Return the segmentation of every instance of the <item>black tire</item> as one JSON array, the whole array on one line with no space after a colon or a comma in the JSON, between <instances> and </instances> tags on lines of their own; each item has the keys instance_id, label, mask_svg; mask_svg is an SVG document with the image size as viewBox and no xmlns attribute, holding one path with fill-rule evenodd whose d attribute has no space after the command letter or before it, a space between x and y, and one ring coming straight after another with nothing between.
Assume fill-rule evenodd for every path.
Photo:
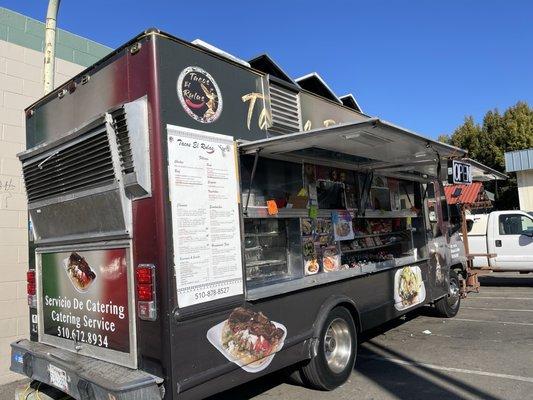
<instances>
[{"instance_id":1,"label":"black tire","mask_svg":"<svg viewBox=\"0 0 533 400\"><path fill-rule=\"evenodd\" d=\"M309 363L301 368L302 377L306 384L314 389L325 390L332 390L346 382L350 376L354 367L357 350L357 335L353 318L348 310L343 307L337 307L331 310L320 331L317 355L310 360Z\"/></svg>"},{"instance_id":2,"label":"black tire","mask_svg":"<svg viewBox=\"0 0 533 400\"><path fill-rule=\"evenodd\" d=\"M294 385L300 386L304 386L305 384L304 379L303 381L301 369L299 366L297 369L290 370L287 376L287 378L288 382Z\"/></svg>"},{"instance_id":3,"label":"black tire","mask_svg":"<svg viewBox=\"0 0 533 400\"><path fill-rule=\"evenodd\" d=\"M444 297L440 299L435 302L435 307L439 316L446 318L451 318L455 316L458 312L460 308L461 297L460 296L460 285L459 276L456 271L451 270L449 274L449 290L448 294Z\"/></svg>"}]
</instances>

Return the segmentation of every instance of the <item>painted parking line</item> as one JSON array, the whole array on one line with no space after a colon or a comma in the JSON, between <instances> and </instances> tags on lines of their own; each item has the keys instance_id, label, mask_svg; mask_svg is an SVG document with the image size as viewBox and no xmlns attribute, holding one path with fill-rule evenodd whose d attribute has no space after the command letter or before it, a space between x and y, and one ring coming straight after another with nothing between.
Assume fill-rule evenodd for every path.
<instances>
[{"instance_id":1,"label":"painted parking line","mask_svg":"<svg viewBox=\"0 0 533 400\"><path fill-rule=\"evenodd\" d=\"M514 375L495 373L486 371L472 370L459 368L447 367L432 364L408 361L394 358L385 357L370 355L359 355L358 358L369 359L377 361L388 362L400 365L405 365L420 368L459 373L482 376L507 379L518 381L533 383L533 377L527 377Z\"/></svg>"},{"instance_id":2,"label":"painted parking line","mask_svg":"<svg viewBox=\"0 0 533 400\"><path fill-rule=\"evenodd\" d=\"M460 321L467 322L488 323L493 323L507 325L512 325L529 326L533 326L533 323L517 322L498 321L488 320L481 320L471 319L459 318L455 317L448 320L451 321Z\"/></svg>"},{"instance_id":3,"label":"painted parking line","mask_svg":"<svg viewBox=\"0 0 533 400\"><path fill-rule=\"evenodd\" d=\"M533 297L500 297L502 296L497 297L481 296L472 296L468 298L469 300L476 299L493 299L516 300L532 300L533 302Z\"/></svg>"},{"instance_id":4,"label":"painted parking line","mask_svg":"<svg viewBox=\"0 0 533 400\"><path fill-rule=\"evenodd\" d=\"M533 309L516 309L496 308L491 308L477 307L461 306L461 309L483 310L488 311L498 311L517 312L533 312Z\"/></svg>"},{"instance_id":5,"label":"painted parking line","mask_svg":"<svg viewBox=\"0 0 533 400\"><path fill-rule=\"evenodd\" d=\"M505 288L505 289L500 287L496 290L492 290L487 287L481 287L479 292L477 294L499 294L503 293L520 294L533 294L533 286L529 287L511 287ZM473 294L476 294L474 291Z\"/></svg>"},{"instance_id":6,"label":"painted parking line","mask_svg":"<svg viewBox=\"0 0 533 400\"><path fill-rule=\"evenodd\" d=\"M517 292L519 291L508 291L488 292L484 290L483 290L479 293L470 293L467 297L467 299L471 298L475 298L477 295L491 297L498 296L496 297L507 296L516 296L533 297L533 290L529 291Z\"/></svg>"}]
</instances>

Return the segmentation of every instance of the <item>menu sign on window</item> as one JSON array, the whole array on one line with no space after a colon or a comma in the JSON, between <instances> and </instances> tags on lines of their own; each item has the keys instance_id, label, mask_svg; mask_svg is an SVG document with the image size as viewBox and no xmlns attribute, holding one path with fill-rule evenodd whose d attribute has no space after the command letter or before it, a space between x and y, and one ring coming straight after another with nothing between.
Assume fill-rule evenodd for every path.
<instances>
[{"instance_id":1,"label":"menu sign on window","mask_svg":"<svg viewBox=\"0 0 533 400\"><path fill-rule=\"evenodd\" d=\"M239 194L236 166L235 145L232 137L168 125L169 186L172 216L174 259L178 302L180 308L241 294L243 293L243 281L238 198Z\"/></svg>"}]
</instances>

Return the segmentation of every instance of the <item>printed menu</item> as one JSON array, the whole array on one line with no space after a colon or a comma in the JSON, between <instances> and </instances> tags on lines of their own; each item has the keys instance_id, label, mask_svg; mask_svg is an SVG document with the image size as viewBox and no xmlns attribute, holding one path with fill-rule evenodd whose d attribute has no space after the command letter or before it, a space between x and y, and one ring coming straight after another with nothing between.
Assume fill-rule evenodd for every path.
<instances>
[{"instance_id":1,"label":"printed menu","mask_svg":"<svg viewBox=\"0 0 533 400\"><path fill-rule=\"evenodd\" d=\"M167 125L168 141L169 185L172 216L174 259L179 307L189 306L244 293L239 222L238 189L234 141L231 136L210 133L171 125Z\"/></svg>"}]
</instances>

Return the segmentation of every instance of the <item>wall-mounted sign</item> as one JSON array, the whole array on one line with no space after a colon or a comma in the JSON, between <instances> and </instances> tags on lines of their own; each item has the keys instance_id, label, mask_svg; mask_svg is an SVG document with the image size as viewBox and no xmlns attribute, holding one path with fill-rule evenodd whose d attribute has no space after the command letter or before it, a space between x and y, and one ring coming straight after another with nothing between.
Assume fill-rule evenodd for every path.
<instances>
[{"instance_id":1,"label":"wall-mounted sign","mask_svg":"<svg viewBox=\"0 0 533 400\"><path fill-rule=\"evenodd\" d=\"M448 161L448 183L453 184L472 184L472 178L471 165L467 163L461 162L454 160Z\"/></svg>"},{"instance_id":2,"label":"wall-mounted sign","mask_svg":"<svg viewBox=\"0 0 533 400\"><path fill-rule=\"evenodd\" d=\"M177 85L177 91L180 102L183 108L188 115L197 121L203 123L211 123L217 120L222 111L223 102L220 90L216 82L208 72L199 67L191 66L184 69L179 75Z\"/></svg>"},{"instance_id":3,"label":"wall-mounted sign","mask_svg":"<svg viewBox=\"0 0 533 400\"><path fill-rule=\"evenodd\" d=\"M233 137L174 126L167 124L168 142L169 184L172 215L174 259L178 302L179 308L223 298L243 294L243 278L239 210L239 187L237 179L235 147Z\"/></svg>"}]
</instances>

